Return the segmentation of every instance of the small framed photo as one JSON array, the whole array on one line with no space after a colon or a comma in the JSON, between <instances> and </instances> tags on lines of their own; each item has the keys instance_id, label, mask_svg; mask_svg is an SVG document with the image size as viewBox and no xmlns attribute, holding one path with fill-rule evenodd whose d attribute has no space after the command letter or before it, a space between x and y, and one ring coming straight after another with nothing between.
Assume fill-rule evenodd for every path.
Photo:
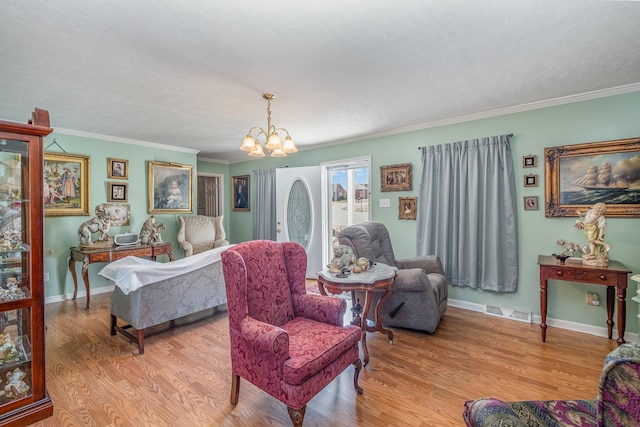
<instances>
[{"instance_id":1,"label":"small framed photo","mask_svg":"<svg viewBox=\"0 0 640 427\"><path fill-rule=\"evenodd\" d=\"M128 183L116 183L108 182L108 202L116 202L121 201L126 202L128 199Z\"/></svg>"},{"instance_id":2,"label":"small framed photo","mask_svg":"<svg viewBox=\"0 0 640 427\"><path fill-rule=\"evenodd\" d=\"M105 204L106 212L111 222L111 226L123 226L130 225L130 204Z\"/></svg>"},{"instance_id":3,"label":"small framed photo","mask_svg":"<svg viewBox=\"0 0 640 427\"><path fill-rule=\"evenodd\" d=\"M525 196L524 199L524 209L527 210L538 210L538 197L536 196Z\"/></svg>"},{"instance_id":4,"label":"small framed photo","mask_svg":"<svg viewBox=\"0 0 640 427\"><path fill-rule=\"evenodd\" d=\"M417 214L417 197L399 197L399 214L398 218L401 219L416 220Z\"/></svg>"},{"instance_id":5,"label":"small framed photo","mask_svg":"<svg viewBox=\"0 0 640 427\"><path fill-rule=\"evenodd\" d=\"M533 187L538 186L538 175L536 174L531 174L529 175L525 175L524 178L524 186L527 187Z\"/></svg>"},{"instance_id":6,"label":"small framed photo","mask_svg":"<svg viewBox=\"0 0 640 427\"><path fill-rule=\"evenodd\" d=\"M250 183L249 175L244 175L240 176L232 176L232 211L249 211Z\"/></svg>"},{"instance_id":7,"label":"small framed photo","mask_svg":"<svg viewBox=\"0 0 640 427\"><path fill-rule=\"evenodd\" d=\"M537 156L535 155L525 155L527 156L523 156L523 168L527 168L536 167L537 165Z\"/></svg>"},{"instance_id":8,"label":"small framed photo","mask_svg":"<svg viewBox=\"0 0 640 427\"><path fill-rule=\"evenodd\" d=\"M381 188L381 192L402 191L412 191L412 163L407 163L405 164L400 164L381 166L380 165Z\"/></svg>"},{"instance_id":9,"label":"small framed photo","mask_svg":"<svg viewBox=\"0 0 640 427\"><path fill-rule=\"evenodd\" d=\"M128 160L109 158L108 161L108 179L128 179Z\"/></svg>"}]
</instances>

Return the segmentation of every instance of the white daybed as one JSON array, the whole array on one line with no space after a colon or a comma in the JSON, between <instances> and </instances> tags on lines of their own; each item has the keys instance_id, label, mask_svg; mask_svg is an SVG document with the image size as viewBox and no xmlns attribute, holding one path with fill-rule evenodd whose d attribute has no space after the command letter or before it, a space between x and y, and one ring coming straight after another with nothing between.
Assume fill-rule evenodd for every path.
<instances>
[{"instance_id":1,"label":"white daybed","mask_svg":"<svg viewBox=\"0 0 640 427\"><path fill-rule=\"evenodd\" d=\"M144 329L156 325L169 321L173 327L173 321L184 316L226 304L226 293L220 258L220 253L233 245L217 248L175 261L166 263L157 262L146 259L129 256L113 262L104 267L98 274L116 283L111 298L111 317L110 334L114 335L119 332L129 339L138 344L140 354L144 353ZM117 321L118 317L128 324L119 327ZM138 332L135 336L127 330L133 328Z\"/></svg>"}]
</instances>

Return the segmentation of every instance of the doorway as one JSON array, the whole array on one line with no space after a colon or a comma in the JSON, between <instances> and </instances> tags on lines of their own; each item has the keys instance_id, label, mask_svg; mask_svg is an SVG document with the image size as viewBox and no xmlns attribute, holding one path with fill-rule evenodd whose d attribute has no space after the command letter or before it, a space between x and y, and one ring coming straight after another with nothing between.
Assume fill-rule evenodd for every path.
<instances>
[{"instance_id":1,"label":"doorway","mask_svg":"<svg viewBox=\"0 0 640 427\"><path fill-rule=\"evenodd\" d=\"M308 167L284 168L276 169L276 228L277 241L297 242L303 246L307 254L307 265L306 278L317 278L317 272L322 269L322 257L321 253L322 247L322 225L320 167L316 166Z\"/></svg>"},{"instance_id":2,"label":"doorway","mask_svg":"<svg viewBox=\"0 0 640 427\"><path fill-rule=\"evenodd\" d=\"M224 210L223 201L224 201L223 188L223 175L210 173L198 173L197 180L197 215L215 216L219 216L223 214Z\"/></svg>"},{"instance_id":3,"label":"doorway","mask_svg":"<svg viewBox=\"0 0 640 427\"><path fill-rule=\"evenodd\" d=\"M323 245L322 249L323 259L323 265L328 265L333 253L332 246L339 232L347 226L371 220L370 197L371 182L370 178L371 156L366 156L333 162L329 162L321 164L322 176L323 225Z\"/></svg>"}]
</instances>

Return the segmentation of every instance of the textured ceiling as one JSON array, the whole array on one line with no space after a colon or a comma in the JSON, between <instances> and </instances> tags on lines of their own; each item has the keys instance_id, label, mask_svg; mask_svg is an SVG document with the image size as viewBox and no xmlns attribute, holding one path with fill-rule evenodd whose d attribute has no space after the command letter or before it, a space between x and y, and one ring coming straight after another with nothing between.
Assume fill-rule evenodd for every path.
<instances>
[{"instance_id":1,"label":"textured ceiling","mask_svg":"<svg viewBox=\"0 0 640 427\"><path fill-rule=\"evenodd\" d=\"M620 91L640 90L640 1L528 0L384 0L310 0L302 1L172 0L98 1L76 0L6 0L0 8L0 119L24 122L34 107L48 109L53 128L191 148L201 157L231 161L247 160L246 154L237 150L250 126L266 126L266 91L277 95L271 106L273 124L287 128L301 149L424 127L465 117L613 89Z\"/></svg>"}]
</instances>

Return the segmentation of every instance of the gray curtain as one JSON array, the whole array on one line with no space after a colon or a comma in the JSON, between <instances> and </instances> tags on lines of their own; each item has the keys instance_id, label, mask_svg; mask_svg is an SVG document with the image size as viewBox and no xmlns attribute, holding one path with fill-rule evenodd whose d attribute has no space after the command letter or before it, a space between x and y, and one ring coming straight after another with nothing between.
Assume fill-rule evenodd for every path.
<instances>
[{"instance_id":1,"label":"gray curtain","mask_svg":"<svg viewBox=\"0 0 640 427\"><path fill-rule=\"evenodd\" d=\"M450 284L501 292L516 292L518 279L517 210L513 164L508 134L433 146L422 147L422 168L418 204L417 255L437 254L442 261Z\"/></svg>"},{"instance_id":2,"label":"gray curtain","mask_svg":"<svg viewBox=\"0 0 640 427\"><path fill-rule=\"evenodd\" d=\"M259 170L253 170L254 180L254 213L253 220L254 224L253 239L277 240L276 229L276 177L275 168Z\"/></svg>"}]
</instances>

